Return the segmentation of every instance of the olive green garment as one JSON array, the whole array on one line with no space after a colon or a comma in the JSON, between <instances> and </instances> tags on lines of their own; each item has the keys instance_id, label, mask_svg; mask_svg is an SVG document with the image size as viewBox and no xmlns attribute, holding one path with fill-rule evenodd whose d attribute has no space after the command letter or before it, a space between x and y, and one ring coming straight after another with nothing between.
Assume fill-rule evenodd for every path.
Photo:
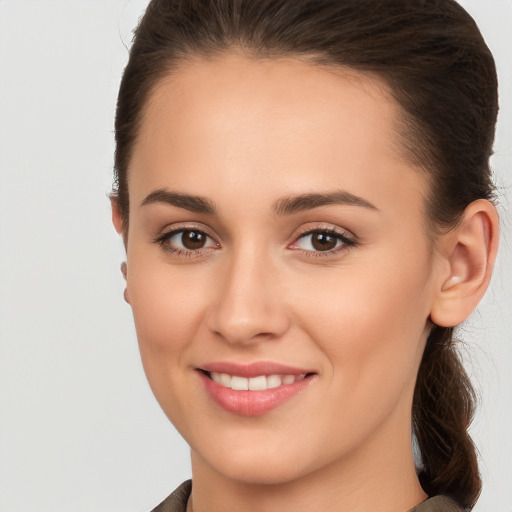
<instances>
[{"instance_id":1,"label":"olive green garment","mask_svg":"<svg viewBox=\"0 0 512 512\"><path fill-rule=\"evenodd\" d=\"M151 511L154 512L186 512L186 508L188 499L189 498L192 486L191 479L182 484L169 496L160 504ZM449 498L442 496L437 496L429 499L411 509L409 512L462 512L462 510Z\"/></svg>"}]
</instances>

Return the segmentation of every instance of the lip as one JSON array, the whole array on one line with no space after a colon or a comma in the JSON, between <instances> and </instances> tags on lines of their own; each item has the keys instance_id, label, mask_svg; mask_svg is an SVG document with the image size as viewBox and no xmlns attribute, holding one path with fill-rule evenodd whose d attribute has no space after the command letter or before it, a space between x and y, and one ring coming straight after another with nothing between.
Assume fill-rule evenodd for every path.
<instances>
[{"instance_id":1,"label":"lip","mask_svg":"<svg viewBox=\"0 0 512 512\"><path fill-rule=\"evenodd\" d=\"M227 362L215 362L197 368L197 373L204 386L207 393L214 403L229 413L245 416L259 416L267 413L277 408L290 400L306 389L318 375L310 370L298 368L270 362L259 362L247 364L242 364ZM276 374L297 375L306 374L306 377L301 380L274 388L258 391L235 390L222 386L211 379L206 372L226 373L248 378L263 375L267 376Z\"/></svg>"},{"instance_id":2,"label":"lip","mask_svg":"<svg viewBox=\"0 0 512 512\"><path fill-rule=\"evenodd\" d=\"M206 364L199 367L198 369L210 372L226 373L231 375L235 375L248 378L255 377L262 375L268 376L278 374L289 375L293 375L297 376L302 374L315 373L314 370L306 368L300 368L273 362L265 361L241 364L227 361L220 361Z\"/></svg>"}]
</instances>

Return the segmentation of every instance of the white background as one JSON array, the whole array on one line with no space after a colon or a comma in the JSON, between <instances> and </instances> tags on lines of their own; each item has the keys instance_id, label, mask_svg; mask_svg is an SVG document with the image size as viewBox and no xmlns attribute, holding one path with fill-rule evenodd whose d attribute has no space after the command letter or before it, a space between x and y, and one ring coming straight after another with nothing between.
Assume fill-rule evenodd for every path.
<instances>
[{"instance_id":1,"label":"white background","mask_svg":"<svg viewBox=\"0 0 512 512\"><path fill-rule=\"evenodd\" d=\"M124 250L110 223L108 195L113 157L113 122L116 93L134 26L147 0L0 0L0 512L122 512L148 511L184 479L190 477L187 448L161 412L148 387L140 365L130 310L122 299L123 282L119 270ZM501 115L493 164L501 191L502 239L501 254L489 294L461 334L468 343L468 366L477 383L482 402L473 430L481 454L484 490L476 512L512 512L512 337L512 245L510 208L512 195L512 0L466 0L462 3L476 18L497 60L501 82Z\"/></svg>"}]
</instances>

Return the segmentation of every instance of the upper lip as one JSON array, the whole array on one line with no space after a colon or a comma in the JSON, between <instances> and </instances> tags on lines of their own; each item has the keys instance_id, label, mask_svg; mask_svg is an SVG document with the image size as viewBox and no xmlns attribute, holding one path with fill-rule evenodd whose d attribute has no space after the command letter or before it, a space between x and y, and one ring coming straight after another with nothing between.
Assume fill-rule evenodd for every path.
<instances>
[{"instance_id":1,"label":"upper lip","mask_svg":"<svg viewBox=\"0 0 512 512\"><path fill-rule=\"evenodd\" d=\"M268 361L263 361L248 363L240 363L225 361L218 361L201 365L198 369L209 372L223 373L248 378L260 376L277 375L298 375L314 373L311 369L296 367Z\"/></svg>"}]
</instances>

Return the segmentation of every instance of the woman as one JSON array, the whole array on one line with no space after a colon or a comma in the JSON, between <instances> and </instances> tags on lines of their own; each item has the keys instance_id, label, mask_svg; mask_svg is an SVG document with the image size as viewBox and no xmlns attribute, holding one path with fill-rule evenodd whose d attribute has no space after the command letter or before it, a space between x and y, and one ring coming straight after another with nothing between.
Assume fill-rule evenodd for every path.
<instances>
[{"instance_id":1,"label":"woman","mask_svg":"<svg viewBox=\"0 0 512 512\"><path fill-rule=\"evenodd\" d=\"M479 495L480 483L474 447L467 431L473 412L473 390L454 350L453 329L471 314L488 286L497 247L498 223L489 168L497 109L496 76L493 59L471 17L453 0L412 1L324 0L152 0L139 25L119 93L116 123L116 182L112 201L114 226L124 238L127 251L125 298L132 306L143 364L150 384L161 407L191 447L193 486L188 481L154 510L161 511L273 510L430 511L471 510ZM421 455L413 460L414 443Z\"/></svg>"}]
</instances>

